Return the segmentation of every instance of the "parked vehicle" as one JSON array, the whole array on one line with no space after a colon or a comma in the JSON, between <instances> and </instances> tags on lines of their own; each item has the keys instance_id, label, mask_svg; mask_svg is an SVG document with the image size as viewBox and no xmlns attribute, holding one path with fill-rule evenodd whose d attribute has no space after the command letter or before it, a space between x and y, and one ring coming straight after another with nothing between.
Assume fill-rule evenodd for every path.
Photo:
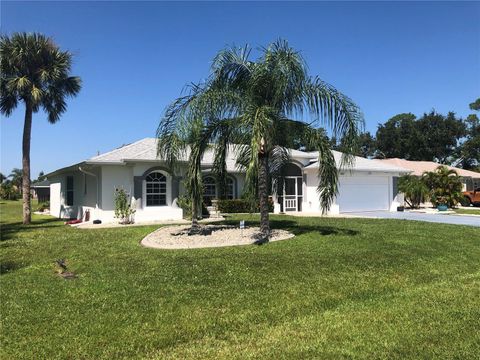
<instances>
[{"instance_id":1,"label":"parked vehicle","mask_svg":"<svg viewBox=\"0 0 480 360\"><path fill-rule=\"evenodd\" d=\"M467 200L468 206L471 204L478 206L480 206L480 187L478 188L477 188L472 191L467 191L462 193Z\"/></svg>"}]
</instances>

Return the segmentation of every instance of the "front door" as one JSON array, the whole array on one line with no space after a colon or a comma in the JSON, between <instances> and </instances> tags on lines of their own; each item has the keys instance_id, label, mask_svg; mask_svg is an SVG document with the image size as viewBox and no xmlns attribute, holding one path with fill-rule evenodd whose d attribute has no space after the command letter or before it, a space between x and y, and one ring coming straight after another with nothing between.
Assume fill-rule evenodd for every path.
<instances>
[{"instance_id":1,"label":"front door","mask_svg":"<svg viewBox=\"0 0 480 360\"><path fill-rule=\"evenodd\" d=\"M283 207L285 212L292 211L298 211L298 196L297 177L284 177L284 190L283 203L284 201Z\"/></svg>"}]
</instances>

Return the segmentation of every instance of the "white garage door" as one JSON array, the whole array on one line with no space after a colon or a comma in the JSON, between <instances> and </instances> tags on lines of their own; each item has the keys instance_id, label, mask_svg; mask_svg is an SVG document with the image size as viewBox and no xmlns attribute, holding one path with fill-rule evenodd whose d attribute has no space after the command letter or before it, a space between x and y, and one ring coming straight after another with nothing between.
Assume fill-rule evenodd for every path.
<instances>
[{"instance_id":1,"label":"white garage door","mask_svg":"<svg viewBox=\"0 0 480 360\"><path fill-rule=\"evenodd\" d=\"M340 212L369 211L376 210L389 210L389 198L390 194L389 187L389 176L363 176L353 175L351 176L340 176L339 190L339 194L337 198L337 202Z\"/></svg>"}]
</instances>

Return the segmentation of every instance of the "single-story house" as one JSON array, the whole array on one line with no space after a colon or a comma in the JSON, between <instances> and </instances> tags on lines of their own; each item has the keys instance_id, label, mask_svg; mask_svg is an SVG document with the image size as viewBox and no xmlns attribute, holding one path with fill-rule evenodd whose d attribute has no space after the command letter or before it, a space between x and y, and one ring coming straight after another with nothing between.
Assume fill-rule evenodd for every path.
<instances>
[{"instance_id":1,"label":"single-story house","mask_svg":"<svg viewBox=\"0 0 480 360\"><path fill-rule=\"evenodd\" d=\"M480 187L480 173L463 169L441 164L431 161L414 161L396 158L391 158L387 159L378 160L386 164L392 165L394 166L403 168L411 171L410 175L421 176L425 172L429 172L434 171L440 166L447 166L450 170L454 170L461 178L463 185L463 191L471 191L476 188Z\"/></svg>"},{"instance_id":2,"label":"single-story house","mask_svg":"<svg viewBox=\"0 0 480 360\"><path fill-rule=\"evenodd\" d=\"M105 222L114 222L114 194L116 189L122 188L128 193L136 210L135 221L140 222L156 220L175 220L183 218L183 211L177 204L178 197L185 192L182 181L184 177L188 158L179 159L179 168L174 174L165 166L165 162L157 157L157 141L154 137L144 139L47 174L50 184L50 210L52 215L63 218L81 218L87 209L90 213L90 220L99 219ZM403 168L369 159L356 157L353 167L340 169L339 194L329 212L334 215L343 212L380 210L395 211L398 206L403 204L403 196L397 192L397 178L409 172ZM322 214L317 191L318 180L317 175L317 152L290 150L291 163L284 169L283 191L278 194L273 194L274 212L305 212ZM245 171L238 165L233 151L229 151L226 162L228 177L228 198L238 198L242 195L245 179ZM215 180L210 171L213 163L213 150L205 153L202 163L204 177L205 199L217 197L218 190ZM343 154L333 151L336 160L339 165Z\"/></svg>"},{"instance_id":3,"label":"single-story house","mask_svg":"<svg viewBox=\"0 0 480 360\"><path fill-rule=\"evenodd\" d=\"M31 185L31 190L32 196L33 198L38 200L39 203L43 203L49 201L50 199L50 184L48 180L44 180L39 182L33 183Z\"/></svg>"}]
</instances>

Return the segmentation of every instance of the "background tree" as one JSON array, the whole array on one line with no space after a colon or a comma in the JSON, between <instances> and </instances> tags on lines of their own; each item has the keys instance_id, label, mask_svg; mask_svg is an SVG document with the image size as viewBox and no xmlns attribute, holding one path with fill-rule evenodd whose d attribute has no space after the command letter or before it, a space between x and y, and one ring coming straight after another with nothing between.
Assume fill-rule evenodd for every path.
<instances>
[{"instance_id":1,"label":"background tree","mask_svg":"<svg viewBox=\"0 0 480 360\"><path fill-rule=\"evenodd\" d=\"M380 155L386 158L401 158L409 160L415 160L436 161L444 164L448 164L454 161L456 152L462 138L466 135L466 127L464 123L461 119L456 118L454 113L450 112L446 117L433 111L417 119L412 113L395 115L384 124L379 126L376 135L376 141Z\"/></svg>"},{"instance_id":2,"label":"background tree","mask_svg":"<svg viewBox=\"0 0 480 360\"><path fill-rule=\"evenodd\" d=\"M425 114L415 122L416 129L421 135L422 142L416 145L418 150L415 160L426 160L435 161L444 164L449 164L454 160L456 149L459 145L460 139L464 137L466 133L466 128L461 118L456 118L454 112L449 112L446 117L433 111Z\"/></svg>"},{"instance_id":3,"label":"background tree","mask_svg":"<svg viewBox=\"0 0 480 360\"><path fill-rule=\"evenodd\" d=\"M6 180L6 176L2 173L0 173L0 183L3 183L4 180Z\"/></svg>"},{"instance_id":4,"label":"background tree","mask_svg":"<svg viewBox=\"0 0 480 360\"><path fill-rule=\"evenodd\" d=\"M465 169L480 171L480 121L477 114L470 114L465 121L466 129L466 136L465 140L457 150L458 158L458 166L459 166ZM470 109L476 111L480 111L480 98L470 104Z\"/></svg>"},{"instance_id":5,"label":"background tree","mask_svg":"<svg viewBox=\"0 0 480 360\"><path fill-rule=\"evenodd\" d=\"M350 99L318 78L311 78L307 73L307 68L300 54L288 46L287 42L280 40L261 50L261 56L255 61L250 60L250 48L229 48L218 53L213 62L211 73L204 83L190 86L188 94L174 101L167 110L158 128L158 153L173 164L188 145L188 132L183 131L191 123L200 123L201 132L191 153L190 164L199 164L205 150L211 146L214 151L214 173L226 175L226 155L228 151L234 151L246 169L246 187L249 195L260 202L260 228L264 242L269 240L270 233L268 199L272 181L289 159L287 147L294 143L303 144L306 148L318 150L319 170L319 191L322 208L328 210L338 190L338 173L335 160L321 126L330 126L335 137L342 138L346 151L344 162L348 162L355 146L359 128L363 126L363 118L358 108ZM201 181L199 174L195 171L188 174L189 181L198 188ZM308 122L302 121L302 114L309 114L313 120Z\"/></svg>"},{"instance_id":6,"label":"background tree","mask_svg":"<svg viewBox=\"0 0 480 360\"><path fill-rule=\"evenodd\" d=\"M474 102L470 103L469 106L471 110L480 111L480 98L477 98Z\"/></svg>"},{"instance_id":7,"label":"background tree","mask_svg":"<svg viewBox=\"0 0 480 360\"><path fill-rule=\"evenodd\" d=\"M371 133L367 131L359 134L357 139L355 143L354 155L369 158L381 157L378 150L377 143L375 137ZM343 144L341 140L338 142L334 136L331 140L331 149L343 152L344 148Z\"/></svg>"},{"instance_id":8,"label":"background tree","mask_svg":"<svg viewBox=\"0 0 480 360\"><path fill-rule=\"evenodd\" d=\"M38 176L37 179L33 182L41 182L45 180L46 178L44 171L40 171Z\"/></svg>"},{"instance_id":9,"label":"background tree","mask_svg":"<svg viewBox=\"0 0 480 360\"><path fill-rule=\"evenodd\" d=\"M58 122L62 113L66 111L67 106L66 101L67 97L76 95L80 90L82 84L78 77L70 76L72 57L71 53L67 51L61 51L57 45L49 38L37 33L15 33L11 36L0 36L0 112L9 117L21 101L25 105L25 111L22 148L22 157L23 179L22 183L23 203L23 224L29 224L31 220L30 187L30 150L32 119L32 114L37 112L42 108L47 115L50 123Z\"/></svg>"},{"instance_id":10,"label":"background tree","mask_svg":"<svg viewBox=\"0 0 480 360\"><path fill-rule=\"evenodd\" d=\"M22 169L14 168L11 172L8 177L13 185L14 185L20 190L22 189L23 173Z\"/></svg>"},{"instance_id":11,"label":"background tree","mask_svg":"<svg viewBox=\"0 0 480 360\"><path fill-rule=\"evenodd\" d=\"M389 158L402 158L410 160L414 160L418 159L417 148L419 144L423 141L421 134L416 127L415 122L416 116L410 113L402 113L391 118L384 124L379 126L376 133L376 141L377 147L381 155L380 157Z\"/></svg>"}]
</instances>

